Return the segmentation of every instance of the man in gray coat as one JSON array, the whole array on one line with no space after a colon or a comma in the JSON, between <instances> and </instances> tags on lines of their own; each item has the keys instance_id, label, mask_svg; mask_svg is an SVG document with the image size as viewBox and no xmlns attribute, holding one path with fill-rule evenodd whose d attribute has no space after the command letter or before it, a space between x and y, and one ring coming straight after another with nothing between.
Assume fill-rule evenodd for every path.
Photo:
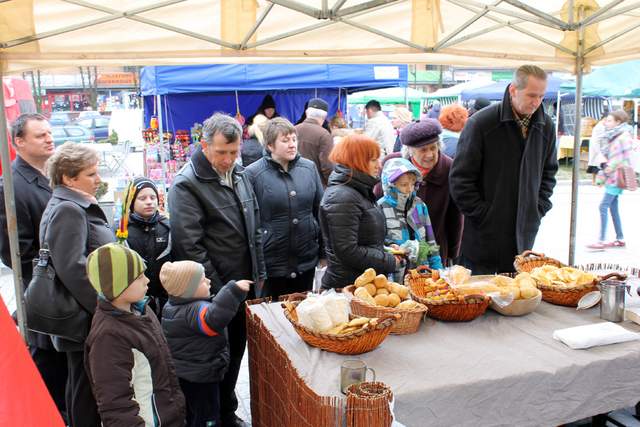
<instances>
[{"instance_id":1,"label":"man in gray coat","mask_svg":"<svg viewBox=\"0 0 640 427\"><path fill-rule=\"evenodd\" d=\"M333 148L333 139L330 134L322 125L327 116L329 107L327 102L319 98L313 98L308 103L308 107L305 112L307 117L303 122L295 126L298 142L298 150L301 156L314 162L321 178L323 188L327 187L328 180L329 176L333 170L333 164L328 158L330 153Z\"/></svg>"},{"instance_id":2,"label":"man in gray coat","mask_svg":"<svg viewBox=\"0 0 640 427\"><path fill-rule=\"evenodd\" d=\"M260 219L257 201L248 178L244 175L242 166L236 164L240 146L242 130L237 121L228 115L216 113L204 122L200 147L192 156L189 163L178 173L169 192L169 208L171 224L172 253L175 260L189 260L197 262L204 266L206 276L210 279L212 292L217 293L228 281L246 279L254 281L259 291L266 276L263 257L261 233L259 229ZM234 391L246 343L246 330L245 311L242 304L228 327L230 358L229 368L220 385L220 410L223 426L246 425L235 414L238 404ZM253 289L249 293L249 300L255 296Z\"/></svg>"},{"instance_id":3,"label":"man in gray coat","mask_svg":"<svg viewBox=\"0 0 640 427\"><path fill-rule=\"evenodd\" d=\"M44 116L34 113L27 113L19 116L11 126L12 140L17 153L11 169L13 177L20 254L24 287L28 286L32 277L32 260L37 257L40 248L39 239L40 220L52 193L48 180L45 176L45 163L54 154L54 144L49 123ZM29 332L27 338L30 354L59 410L65 416L65 385L67 377L67 363L65 353L55 351L49 335ZM11 261L4 198L4 183L0 177L0 256L4 264L11 266Z\"/></svg>"},{"instance_id":4,"label":"man in gray coat","mask_svg":"<svg viewBox=\"0 0 640 427\"><path fill-rule=\"evenodd\" d=\"M502 102L491 105L474 114L467 122L459 139L457 153L450 172L450 190L453 200L465 217L461 250L461 262L475 274L489 274L513 271L514 256L532 247L542 218L552 207L550 199L556 182L555 177L558 168L555 139L555 128L551 119L544 111L542 104L547 84L547 75L541 68L531 65L522 65L516 72L513 80L506 91Z\"/></svg>"}]
</instances>

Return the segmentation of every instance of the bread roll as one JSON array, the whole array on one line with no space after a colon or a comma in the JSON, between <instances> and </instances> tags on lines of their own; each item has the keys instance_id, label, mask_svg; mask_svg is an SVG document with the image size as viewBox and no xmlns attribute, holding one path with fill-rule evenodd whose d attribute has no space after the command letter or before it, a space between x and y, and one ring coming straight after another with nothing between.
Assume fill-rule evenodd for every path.
<instances>
[{"instance_id":1,"label":"bread roll","mask_svg":"<svg viewBox=\"0 0 640 427\"><path fill-rule=\"evenodd\" d=\"M372 282L376 276L376 272L373 268L369 268L355 280L354 285L357 287L365 286L367 284Z\"/></svg>"},{"instance_id":2,"label":"bread roll","mask_svg":"<svg viewBox=\"0 0 640 427\"><path fill-rule=\"evenodd\" d=\"M377 289L373 283L367 283L369 284L365 285L365 289L368 291L371 296L375 296L377 291Z\"/></svg>"},{"instance_id":3,"label":"bread roll","mask_svg":"<svg viewBox=\"0 0 640 427\"><path fill-rule=\"evenodd\" d=\"M378 294L380 295L376 295L374 298L376 305L382 306L385 307L389 305L389 299L387 295L383 294Z\"/></svg>"},{"instance_id":4,"label":"bread roll","mask_svg":"<svg viewBox=\"0 0 640 427\"><path fill-rule=\"evenodd\" d=\"M388 282L386 276L383 274L378 274L373 280L373 282L377 289L378 288L384 288Z\"/></svg>"}]
</instances>

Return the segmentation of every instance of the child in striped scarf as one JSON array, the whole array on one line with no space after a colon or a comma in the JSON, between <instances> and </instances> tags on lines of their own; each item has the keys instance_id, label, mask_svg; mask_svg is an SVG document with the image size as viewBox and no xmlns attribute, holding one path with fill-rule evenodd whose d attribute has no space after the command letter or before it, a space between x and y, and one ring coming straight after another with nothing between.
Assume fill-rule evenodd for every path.
<instances>
[{"instance_id":1,"label":"child in striped scarf","mask_svg":"<svg viewBox=\"0 0 640 427\"><path fill-rule=\"evenodd\" d=\"M386 245L396 244L403 248L418 248L408 259L419 265L427 265L433 269L443 269L442 263L426 204L416 195L416 188L422 178L420 171L409 161L403 158L394 158L386 161L381 178L384 195L377 203L382 207L386 220L387 232L385 240ZM397 271L396 275L401 277L403 273Z\"/></svg>"}]
</instances>

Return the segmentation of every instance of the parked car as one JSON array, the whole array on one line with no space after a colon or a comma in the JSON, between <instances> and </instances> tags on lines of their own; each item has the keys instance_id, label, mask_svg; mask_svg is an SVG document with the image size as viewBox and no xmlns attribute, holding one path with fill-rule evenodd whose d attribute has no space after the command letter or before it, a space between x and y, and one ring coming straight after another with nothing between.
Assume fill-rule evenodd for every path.
<instances>
[{"instance_id":1,"label":"parked car","mask_svg":"<svg viewBox=\"0 0 640 427\"><path fill-rule=\"evenodd\" d=\"M92 117L89 117L78 120L73 123L75 125L81 126L91 130L94 134L96 139L104 139L108 138L109 132L109 124L110 120L109 117L103 116L96 116Z\"/></svg>"},{"instance_id":2,"label":"parked car","mask_svg":"<svg viewBox=\"0 0 640 427\"><path fill-rule=\"evenodd\" d=\"M102 116L99 111L89 110L87 111L81 111L78 116L77 118L78 120L91 118L96 117L102 117Z\"/></svg>"},{"instance_id":3,"label":"parked car","mask_svg":"<svg viewBox=\"0 0 640 427\"><path fill-rule=\"evenodd\" d=\"M53 111L49 119L49 123L53 126L60 126L69 124L71 121L71 114L68 112Z\"/></svg>"},{"instance_id":4,"label":"parked car","mask_svg":"<svg viewBox=\"0 0 640 427\"><path fill-rule=\"evenodd\" d=\"M79 143L91 143L95 142L95 136L91 130L81 126L73 125L68 125L64 126L52 126L52 138L53 136L55 147L69 141Z\"/></svg>"}]
</instances>

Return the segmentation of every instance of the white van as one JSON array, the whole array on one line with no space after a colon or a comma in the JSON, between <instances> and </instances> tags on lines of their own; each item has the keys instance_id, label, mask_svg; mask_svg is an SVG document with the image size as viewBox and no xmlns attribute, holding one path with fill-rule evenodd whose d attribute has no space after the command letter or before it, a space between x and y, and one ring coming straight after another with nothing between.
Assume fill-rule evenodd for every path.
<instances>
[{"instance_id":1,"label":"white van","mask_svg":"<svg viewBox=\"0 0 640 427\"><path fill-rule=\"evenodd\" d=\"M129 109L127 110L115 110L111 112L109 127L109 135L111 135L114 130L117 133L119 141L124 141L129 140L134 151L142 151L144 147L144 142L142 132L144 125L144 117L142 109Z\"/></svg>"}]
</instances>

